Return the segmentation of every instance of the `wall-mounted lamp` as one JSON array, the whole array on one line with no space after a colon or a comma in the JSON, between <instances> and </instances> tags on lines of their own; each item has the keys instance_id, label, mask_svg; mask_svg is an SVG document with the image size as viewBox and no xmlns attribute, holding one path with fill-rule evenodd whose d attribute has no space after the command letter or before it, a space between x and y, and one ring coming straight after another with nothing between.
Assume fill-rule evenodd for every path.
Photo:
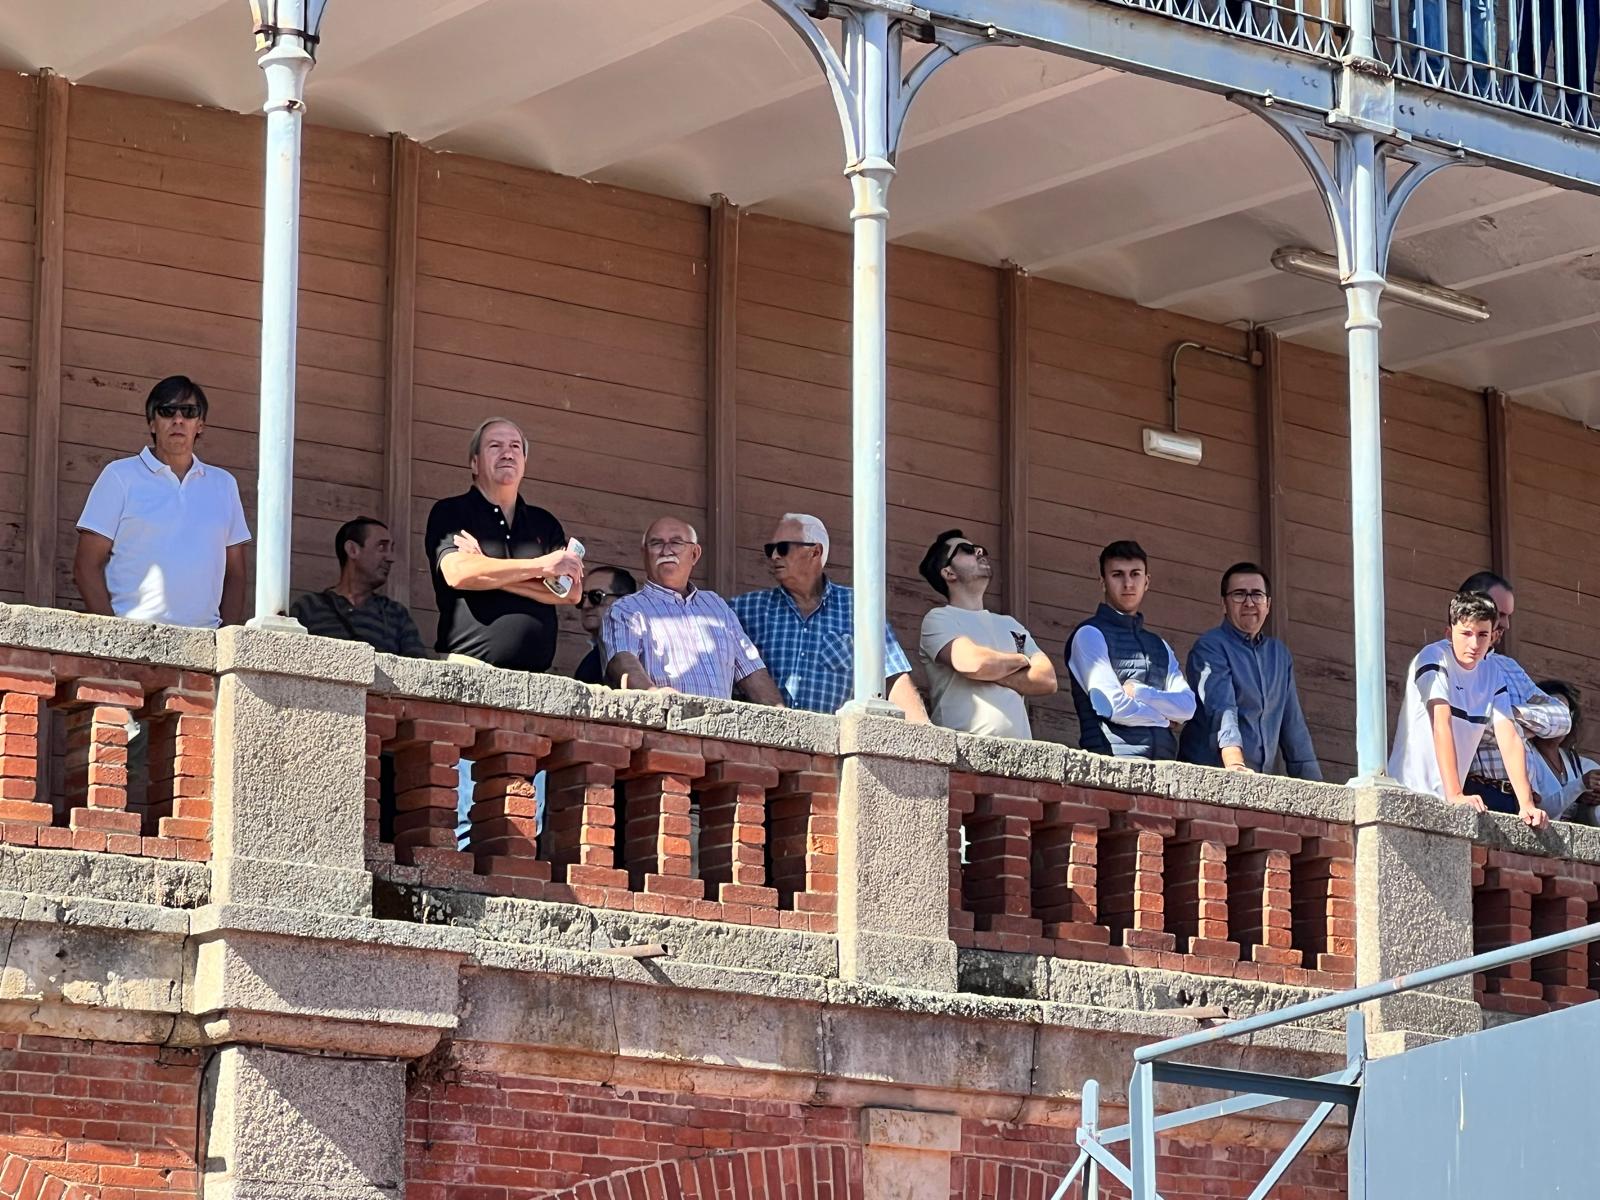
<instances>
[{"instance_id":1,"label":"wall-mounted lamp","mask_svg":"<svg viewBox=\"0 0 1600 1200\"><path fill-rule=\"evenodd\" d=\"M1202 459L1203 443L1199 437L1181 431L1179 416L1178 366L1181 355L1188 350L1194 350L1254 367L1260 366L1262 360L1259 351L1241 355L1192 341L1184 341L1174 347L1169 362L1169 384L1168 393L1170 428L1145 427L1142 432L1144 454L1190 465L1198 465Z\"/></svg>"}]
</instances>

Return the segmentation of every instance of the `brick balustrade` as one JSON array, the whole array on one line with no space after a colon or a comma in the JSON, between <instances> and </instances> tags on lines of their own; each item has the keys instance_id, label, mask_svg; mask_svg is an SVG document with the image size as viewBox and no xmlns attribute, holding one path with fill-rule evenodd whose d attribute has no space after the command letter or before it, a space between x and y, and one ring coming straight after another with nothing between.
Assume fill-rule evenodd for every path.
<instances>
[{"instance_id":1,"label":"brick balustrade","mask_svg":"<svg viewBox=\"0 0 1600 1200\"><path fill-rule=\"evenodd\" d=\"M5 649L0 650L0 840L10 844L192 860L209 860L211 831L212 727L215 687L211 675L178 669L31 650ZM142 725L144 746L130 745L131 733Z\"/></svg>"},{"instance_id":2,"label":"brick balustrade","mask_svg":"<svg viewBox=\"0 0 1600 1200\"><path fill-rule=\"evenodd\" d=\"M1327 988L1352 987L1355 968L1354 844L1350 827L1313 819L1061 784L952 774L949 840L951 935L958 945Z\"/></svg>"},{"instance_id":3,"label":"brick balustrade","mask_svg":"<svg viewBox=\"0 0 1600 1200\"><path fill-rule=\"evenodd\" d=\"M469 707L406 697L371 696L368 709L367 790L368 859L375 875L390 882L826 933L835 929L837 769L832 757L568 718ZM469 849L456 849L457 763L472 762L473 798ZM546 808L544 830L536 828L535 774L545 772ZM393 831L385 829L380 801L388 776L393 782Z\"/></svg>"},{"instance_id":4,"label":"brick balustrade","mask_svg":"<svg viewBox=\"0 0 1600 1200\"><path fill-rule=\"evenodd\" d=\"M1478 844L1473 846L1472 871L1475 952L1483 952L1572 929L1600 920L1600 864L1531 855ZM1595 999L1600 995L1600 944L1593 944L1521 962L1475 977L1477 999L1485 1008L1520 1015L1531 1015Z\"/></svg>"}]
</instances>

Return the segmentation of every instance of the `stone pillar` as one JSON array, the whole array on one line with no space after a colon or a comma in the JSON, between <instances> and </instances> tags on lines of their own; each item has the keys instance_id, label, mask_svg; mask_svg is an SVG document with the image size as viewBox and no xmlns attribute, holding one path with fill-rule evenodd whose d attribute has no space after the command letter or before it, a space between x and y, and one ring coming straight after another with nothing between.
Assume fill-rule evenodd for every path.
<instances>
[{"instance_id":1,"label":"stone pillar","mask_svg":"<svg viewBox=\"0 0 1600 1200\"><path fill-rule=\"evenodd\" d=\"M956 1114L885 1108L864 1108L861 1113L863 1152L863 1200L949 1200L951 1189L951 1157L961 1146L961 1119Z\"/></svg>"},{"instance_id":2,"label":"stone pillar","mask_svg":"<svg viewBox=\"0 0 1600 1200\"><path fill-rule=\"evenodd\" d=\"M371 912L371 880L364 857L366 699L374 675L374 654L366 644L244 628L225 628L217 632L217 693L215 731L213 902L365 915Z\"/></svg>"},{"instance_id":3,"label":"stone pillar","mask_svg":"<svg viewBox=\"0 0 1600 1200\"><path fill-rule=\"evenodd\" d=\"M1394 789L1361 789L1355 796L1356 856L1356 981L1358 986L1469 957L1474 952L1471 849L1477 814L1465 809L1449 808L1433 798ZM1366 1005L1370 1053L1376 1056L1398 1052L1425 1041L1479 1030L1482 1014L1474 999L1472 978L1464 977L1423 990L1388 997Z\"/></svg>"},{"instance_id":4,"label":"stone pillar","mask_svg":"<svg viewBox=\"0 0 1600 1200\"><path fill-rule=\"evenodd\" d=\"M847 981L939 991L956 991L956 948L949 935L949 870L947 849L950 766L955 762L955 733L934 726L910 725L898 718L848 714L840 720L840 751L838 924L841 977Z\"/></svg>"},{"instance_id":5,"label":"stone pillar","mask_svg":"<svg viewBox=\"0 0 1600 1200\"><path fill-rule=\"evenodd\" d=\"M206 1131L203 1200L398 1200L404 1193L405 1065L397 1062L352 1060L290 1053L256 1046L235 1045L222 1048L211 1061L206 1080Z\"/></svg>"}]
</instances>

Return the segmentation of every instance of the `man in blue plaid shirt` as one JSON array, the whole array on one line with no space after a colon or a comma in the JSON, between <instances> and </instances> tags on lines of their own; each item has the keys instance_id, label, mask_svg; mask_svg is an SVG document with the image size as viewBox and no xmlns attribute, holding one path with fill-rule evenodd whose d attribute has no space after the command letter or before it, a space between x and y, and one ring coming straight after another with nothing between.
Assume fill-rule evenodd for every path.
<instances>
[{"instance_id":1,"label":"man in blue plaid shirt","mask_svg":"<svg viewBox=\"0 0 1600 1200\"><path fill-rule=\"evenodd\" d=\"M777 587L734 597L732 606L790 707L831 714L836 712L853 696L853 591L825 577L829 540L825 525L813 515L790 513L780 519L763 551ZM888 698L914 722L927 723L928 718L920 696L909 675L911 665L891 630L885 627L885 666Z\"/></svg>"},{"instance_id":2,"label":"man in blue plaid shirt","mask_svg":"<svg viewBox=\"0 0 1600 1200\"><path fill-rule=\"evenodd\" d=\"M1506 687L1516 726L1525 738L1563 738L1571 729L1571 715L1566 705L1540 692L1525 670L1514 660L1499 651L1515 608L1513 589L1507 580L1491 571L1479 571L1463 582L1459 591L1486 593L1493 599L1499 614L1494 627L1494 656ZM1467 794L1480 797L1490 811L1517 814L1518 808L1501 753L1492 738L1483 738L1462 788Z\"/></svg>"}]
</instances>

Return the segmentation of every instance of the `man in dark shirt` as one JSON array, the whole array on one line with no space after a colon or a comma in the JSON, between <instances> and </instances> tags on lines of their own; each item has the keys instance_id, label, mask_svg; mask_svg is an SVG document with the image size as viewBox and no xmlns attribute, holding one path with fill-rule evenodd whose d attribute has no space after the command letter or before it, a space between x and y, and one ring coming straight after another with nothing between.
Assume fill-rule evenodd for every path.
<instances>
[{"instance_id":1,"label":"man in dark shirt","mask_svg":"<svg viewBox=\"0 0 1600 1200\"><path fill-rule=\"evenodd\" d=\"M405 606L381 594L394 562L393 541L387 526L376 518L358 517L341 526L335 536L335 549L340 571L339 581L332 587L300 597L289 611L312 635L365 642L381 652L414 657L428 657L413 618Z\"/></svg>"},{"instance_id":2,"label":"man in dark shirt","mask_svg":"<svg viewBox=\"0 0 1600 1200\"><path fill-rule=\"evenodd\" d=\"M494 666L531 671L547 671L554 656L557 631L556 606L576 603L582 593L583 560L566 549L567 536L557 518L543 509L526 503L518 494L526 469L526 438L512 421L495 417L478 426L468 449L473 485L465 494L436 501L429 515L425 539L439 615L436 649L444 654L463 657ZM564 598L551 591L546 582L569 576L573 583ZM458 545L457 534L469 535Z\"/></svg>"},{"instance_id":3,"label":"man in dark shirt","mask_svg":"<svg viewBox=\"0 0 1600 1200\"><path fill-rule=\"evenodd\" d=\"M591 648L574 673L577 682L592 684L605 683L604 670L606 657L601 640L604 617L615 599L634 594L637 590L637 582L631 573L619 567L597 566L591 570L586 581L589 585L579 603L580 622L591 643Z\"/></svg>"}]
</instances>

